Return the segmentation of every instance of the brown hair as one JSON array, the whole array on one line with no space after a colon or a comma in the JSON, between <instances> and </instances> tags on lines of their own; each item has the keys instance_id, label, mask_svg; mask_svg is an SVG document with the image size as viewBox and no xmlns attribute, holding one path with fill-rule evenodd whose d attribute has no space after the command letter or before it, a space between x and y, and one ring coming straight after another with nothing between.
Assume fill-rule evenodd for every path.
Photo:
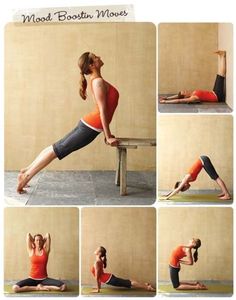
<instances>
[{"instance_id":1,"label":"brown hair","mask_svg":"<svg viewBox=\"0 0 236 300\"><path fill-rule=\"evenodd\" d=\"M106 251L106 249L102 246L100 246L100 253L101 253L100 257L102 260L104 268L106 268L107 264Z\"/></svg>"},{"instance_id":2,"label":"brown hair","mask_svg":"<svg viewBox=\"0 0 236 300\"><path fill-rule=\"evenodd\" d=\"M194 247L195 251L193 255L194 261L195 262L197 262L198 258L198 249L201 245L201 240L199 239L195 239L196 246Z\"/></svg>"},{"instance_id":3,"label":"brown hair","mask_svg":"<svg viewBox=\"0 0 236 300\"><path fill-rule=\"evenodd\" d=\"M78 61L78 65L80 69L81 73L80 71L81 76L79 84L80 87L79 92L83 100L86 100L87 96L86 92L87 86L87 81L85 77L85 75L89 75L91 72L89 68L89 66L93 63L93 59L90 52L84 52L80 57Z\"/></svg>"}]
</instances>

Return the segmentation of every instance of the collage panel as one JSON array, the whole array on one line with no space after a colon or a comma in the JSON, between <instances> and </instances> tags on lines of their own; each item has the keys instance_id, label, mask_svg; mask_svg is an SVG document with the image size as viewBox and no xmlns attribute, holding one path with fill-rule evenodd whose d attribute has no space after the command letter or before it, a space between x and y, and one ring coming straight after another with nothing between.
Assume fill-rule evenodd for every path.
<instances>
[{"instance_id":1,"label":"collage panel","mask_svg":"<svg viewBox=\"0 0 236 300\"><path fill-rule=\"evenodd\" d=\"M161 296L182 297L190 296L193 297L227 297L232 296L233 292L233 209L226 207L169 207L167 208L159 208L158 219L158 291Z\"/></svg>"},{"instance_id":2,"label":"collage panel","mask_svg":"<svg viewBox=\"0 0 236 300\"><path fill-rule=\"evenodd\" d=\"M136 23L54 23L41 25L9 23L5 26L5 204L10 205L152 205L156 199L156 68L156 28L153 23ZM101 132L103 128L105 137Z\"/></svg>"},{"instance_id":3,"label":"collage panel","mask_svg":"<svg viewBox=\"0 0 236 300\"><path fill-rule=\"evenodd\" d=\"M128 208L130 207L118 208L110 207L108 208L82 208L81 227L81 294L84 296L96 296L115 297L120 296L125 297L144 297L155 296L156 278L156 212L155 208Z\"/></svg>"},{"instance_id":4,"label":"collage panel","mask_svg":"<svg viewBox=\"0 0 236 300\"><path fill-rule=\"evenodd\" d=\"M158 182L159 202L167 204L197 204L204 205L221 204L223 205L232 204L233 200L233 118L229 115L168 115L170 116L160 115L158 122Z\"/></svg>"},{"instance_id":5,"label":"collage panel","mask_svg":"<svg viewBox=\"0 0 236 300\"><path fill-rule=\"evenodd\" d=\"M74 297L79 295L79 208L33 207L25 208L9 207L4 209L4 294L7 296L23 296L27 297L34 296L51 297L72 296Z\"/></svg>"},{"instance_id":6,"label":"collage panel","mask_svg":"<svg viewBox=\"0 0 236 300\"><path fill-rule=\"evenodd\" d=\"M159 112L164 113L231 113L233 109L233 24L229 23L209 23L160 23L158 27L158 74Z\"/></svg>"}]
</instances>

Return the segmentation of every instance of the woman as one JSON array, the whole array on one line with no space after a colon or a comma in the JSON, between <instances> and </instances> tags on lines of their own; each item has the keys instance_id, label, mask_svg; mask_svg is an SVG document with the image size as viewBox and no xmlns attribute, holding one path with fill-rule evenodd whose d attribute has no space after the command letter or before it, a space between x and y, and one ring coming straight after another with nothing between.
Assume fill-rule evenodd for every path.
<instances>
[{"instance_id":1,"label":"woman","mask_svg":"<svg viewBox=\"0 0 236 300\"><path fill-rule=\"evenodd\" d=\"M50 234L48 232L44 237L40 234L36 234L33 238L30 233L27 233L27 239L26 237L28 255L30 259L31 267L29 278L23 280L18 282L12 287L13 291L17 293L21 292L38 291L61 291L61 292L66 290L66 285L62 281L54 279L48 277L47 272L47 265L51 242Z\"/></svg>"},{"instance_id":2,"label":"woman","mask_svg":"<svg viewBox=\"0 0 236 300\"><path fill-rule=\"evenodd\" d=\"M225 51L220 50L215 52L219 57L219 67L215 82L214 87L212 91L200 90L189 91L183 90L185 91L181 91L176 95L171 96L169 97L161 97L160 99L160 103L173 104L185 103L204 102L224 102L225 100L225 87L226 65L226 51Z\"/></svg>"},{"instance_id":3,"label":"woman","mask_svg":"<svg viewBox=\"0 0 236 300\"><path fill-rule=\"evenodd\" d=\"M180 282L179 279L180 264L188 265L192 265L197 262L198 258L198 249L201 245L201 241L198 239L194 239L194 238L190 240L188 245L181 245L176 248L172 251L169 263L170 276L173 287L177 290L205 290L207 289L205 285L200 283L201 282ZM194 248L195 250L194 254L191 253ZM185 257L187 258L183 260L184 256Z\"/></svg>"},{"instance_id":4,"label":"woman","mask_svg":"<svg viewBox=\"0 0 236 300\"><path fill-rule=\"evenodd\" d=\"M219 176L216 171L209 157L203 155L199 157L188 171L184 178L183 178L181 182L176 182L176 183L174 188L175 189L165 196L165 200L167 200L179 192L183 192L189 189L190 187L190 182L192 182L196 180L203 167L207 173L210 177L213 180L217 183L220 188L222 192L218 195L219 199L224 200L230 200L231 198L230 194L224 182Z\"/></svg>"},{"instance_id":5,"label":"woman","mask_svg":"<svg viewBox=\"0 0 236 300\"><path fill-rule=\"evenodd\" d=\"M101 246L101 247L97 248L95 252L94 253L96 257L96 260L91 270L92 273L96 280L97 285L97 289L96 287L93 292L95 293L99 293L101 289L101 284L104 283L108 285L119 287L132 288L139 288L144 289L148 291L155 292L155 290L151 285L150 283L140 283L134 280L126 279L122 279L117 277L110 273L106 273L105 274L104 269L107 265L106 250L105 248Z\"/></svg>"},{"instance_id":6,"label":"woman","mask_svg":"<svg viewBox=\"0 0 236 300\"><path fill-rule=\"evenodd\" d=\"M81 72L80 89L80 95L85 101L86 97L87 81L84 75L89 75L89 79L93 97L96 104L94 111L84 116L74 130L73 130L62 139L50 146L44 149L32 163L27 167L21 170L18 176L17 192L22 193L26 192L24 188L28 186L27 184L31 178L50 163L56 158L61 160L72 152L84 147L90 143L103 131L106 143L112 146L116 146L118 144L118 140L111 133L109 126L118 103L119 94L115 87L103 79L101 72L101 68L104 64L101 58L90 52L86 52L79 57L79 62L78 64Z\"/></svg>"}]
</instances>

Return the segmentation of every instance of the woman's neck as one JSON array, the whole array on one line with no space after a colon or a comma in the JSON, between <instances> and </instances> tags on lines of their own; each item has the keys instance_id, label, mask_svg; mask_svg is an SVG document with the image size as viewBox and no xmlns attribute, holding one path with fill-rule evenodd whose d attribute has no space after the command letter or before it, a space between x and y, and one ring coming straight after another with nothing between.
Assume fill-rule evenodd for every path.
<instances>
[{"instance_id":1,"label":"woman's neck","mask_svg":"<svg viewBox=\"0 0 236 300\"><path fill-rule=\"evenodd\" d=\"M102 77L100 68L99 70L97 69L95 70L93 70L91 74L91 77L96 78L98 77Z\"/></svg>"}]
</instances>

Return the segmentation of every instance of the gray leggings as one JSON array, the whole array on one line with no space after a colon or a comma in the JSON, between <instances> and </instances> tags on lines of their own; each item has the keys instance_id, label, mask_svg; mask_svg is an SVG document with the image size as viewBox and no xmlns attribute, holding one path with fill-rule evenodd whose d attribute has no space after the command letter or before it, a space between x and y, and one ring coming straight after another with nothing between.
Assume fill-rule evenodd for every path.
<instances>
[{"instance_id":1,"label":"gray leggings","mask_svg":"<svg viewBox=\"0 0 236 300\"><path fill-rule=\"evenodd\" d=\"M74 151L84 147L90 143L97 137L100 132L94 130L87 126L81 121L80 121L78 125L69 133L63 138L57 142L53 144L53 148L55 153L60 160L62 159Z\"/></svg>"},{"instance_id":2,"label":"gray leggings","mask_svg":"<svg viewBox=\"0 0 236 300\"><path fill-rule=\"evenodd\" d=\"M16 283L16 285L20 287L29 286L38 286L36 285L41 284L47 286L54 286L61 287L64 283L62 281L50 278L46 278L42 280L38 280L30 278L28 278L23 280L22 280Z\"/></svg>"}]
</instances>

